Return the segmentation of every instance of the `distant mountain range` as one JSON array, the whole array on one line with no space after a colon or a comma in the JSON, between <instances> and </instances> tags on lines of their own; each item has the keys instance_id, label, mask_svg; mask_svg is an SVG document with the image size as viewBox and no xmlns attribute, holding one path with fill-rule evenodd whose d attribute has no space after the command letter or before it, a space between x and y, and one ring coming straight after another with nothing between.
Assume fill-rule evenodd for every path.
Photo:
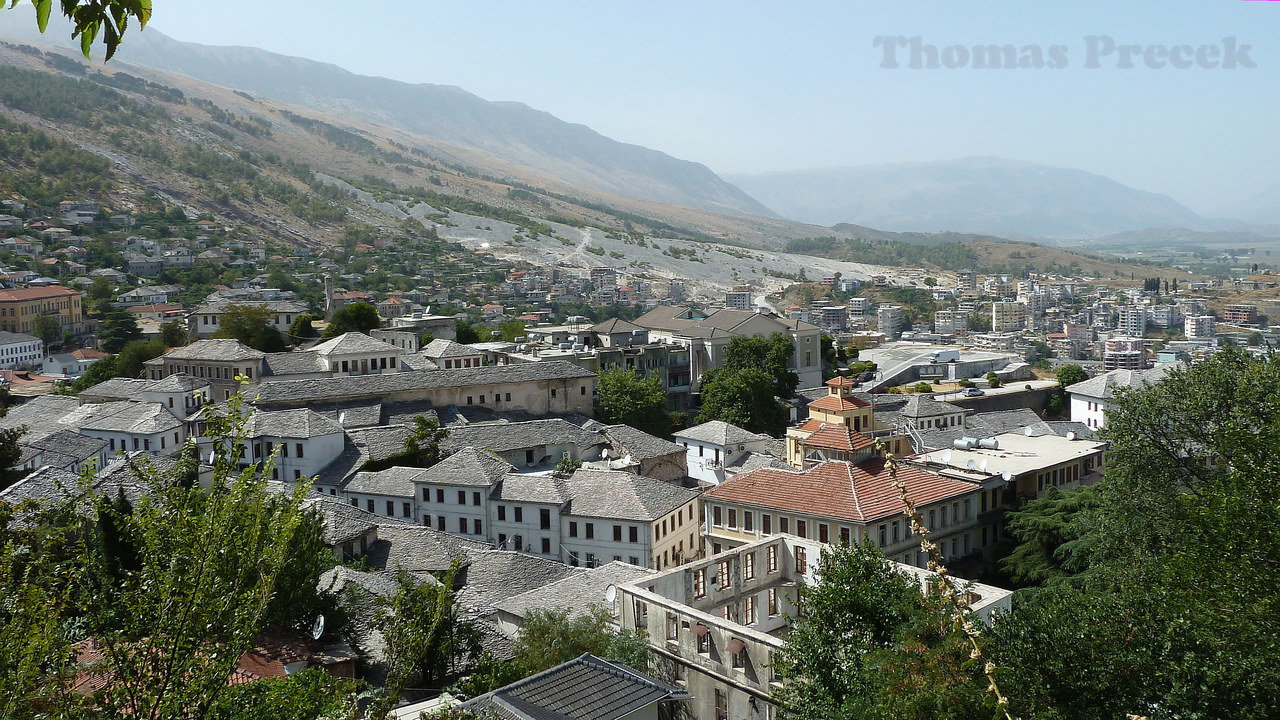
<instances>
[{"instance_id":1,"label":"distant mountain range","mask_svg":"<svg viewBox=\"0 0 1280 720\"><path fill-rule=\"evenodd\" d=\"M851 223L893 231L984 233L1012 237L1086 238L1151 227L1176 226L1199 228L1219 226L1163 195L1137 190L1101 176L1082 171L992 157L980 157L941 162L899 164L726 176L729 180L790 220L826 225Z\"/></svg>"},{"instance_id":2,"label":"distant mountain range","mask_svg":"<svg viewBox=\"0 0 1280 720\"><path fill-rule=\"evenodd\" d=\"M699 163L678 159L655 150L612 140L583 125L570 123L518 102L491 102L453 86L408 83L354 74L334 65L243 47L222 47L180 42L152 29L130 33L112 65L124 62L176 73L287 104L367 119L459 148L479 152L586 190L655 202L776 218L776 214ZM55 19L46 35L36 33L34 20L22 21L22 8L7 12L0 34L20 41L70 47L69 32Z\"/></svg>"}]
</instances>

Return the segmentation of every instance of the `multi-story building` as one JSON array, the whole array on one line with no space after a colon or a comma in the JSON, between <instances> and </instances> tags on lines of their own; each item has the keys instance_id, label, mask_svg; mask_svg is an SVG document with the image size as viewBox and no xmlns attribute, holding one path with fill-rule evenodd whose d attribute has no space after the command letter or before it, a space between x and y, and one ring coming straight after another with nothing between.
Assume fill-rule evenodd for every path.
<instances>
[{"instance_id":1,"label":"multi-story building","mask_svg":"<svg viewBox=\"0 0 1280 720\"><path fill-rule=\"evenodd\" d=\"M992 302L992 333L1018 332L1024 329L1026 318L1026 307L1024 303L1007 301Z\"/></svg>"},{"instance_id":2,"label":"multi-story building","mask_svg":"<svg viewBox=\"0 0 1280 720\"><path fill-rule=\"evenodd\" d=\"M1216 319L1213 315L1192 315L1186 317L1184 323L1184 332L1188 338L1205 339L1215 337Z\"/></svg>"},{"instance_id":3,"label":"multi-story building","mask_svg":"<svg viewBox=\"0 0 1280 720\"><path fill-rule=\"evenodd\" d=\"M774 656L783 647L785 634L798 610L797 593L801 582L816 582L823 545L811 540L780 534L725 550L720 554L616 585L615 609L621 629L641 631L649 640L656 675L688 691L696 700L687 704L685 716L696 720L770 720L778 715L771 695L783 682L775 670ZM966 584L975 614L987 621L994 611L1010 609L1010 591L981 584ZM924 583L934 577L931 572L894 563L897 570ZM966 581L952 580L958 586Z\"/></svg>"},{"instance_id":4,"label":"multi-story building","mask_svg":"<svg viewBox=\"0 0 1280 720\"><path fill-rule=\"evenodd\" d=\"M898 339L907 322L906 312L903 307L884 303L877 308L877 322L879 331L888 339Z\"/></svg>"},{"instance_id":5,"label":"multi-story building","mask_svg":"<svg viewBox=\"0 0 1280 720\"><path fill-rule=\"evenodd\" d=\"M726 293L726 307L738 310L750 310L753 304L753 300L750 288L739 286Z\"/></svg>"},{"instance_id":6,"label":"multi-story building","mask_svg":"<svg viewBox=\"0 0 1280 720\"><path fill-rule=\"evenodd\" d=\"M221 330L221 320L227 313L238 307L252 307L265 308L270 314L269 326L283 334L288 332L298 316L308 313L309 309L306 304L293 300L270 300L238 299L234 300L221 300L203 303L194 310L189 318L189 331L194 338L207 338Z\"/></svg>"},{"instance_id":7,"label":"multi-story building","mask_svg":"<svg viewBox=\"0 0 1280 720\"><path fill-rule=\"evenodd\" d=\"M964 291L977 291L977 273L971 269L957 270L957 289Z\"/></svg>"},{"instance_id":8,"label":"multi-story building","mask_svg":"<svg viewBox=\"0 0 1280 720\"><path fill-rule=\"evenodd\" d=\"M1221 322L1229 324L1249 327L1258 325L1259 318L1258 307L1254 305L1242 304L1232 304L1225 307L1221 313Z\"/></svg>"},{"instance_id":9,"label":"multi-story building","mask_svg":"<svg viewBox=\"0 0 1280 720\"><path fill-rule=\"evenodd\" d=\"M743 457L754 453L763 454L776 442L769 436L750 432L734 425L721 421L710 421L674 433L675 442L685 448L687 456L686 463L689 475L702 483L717 484L725 480L727 467L742 463Z\"/></svg>"},{"instance_id":10,"label":"multi-story building","mask_svg":"<svg viewBox=\"0 0 1280 720\"><path fill-rule=\"evenodd\" d=\"M1115 390L1121 388L1139 388L1149 383L1158 381L1165 372L1159 368L1150 370L1116 369L1066 387L1070 400L1069 404L1071 420L1095 429L1105 426L1107 410L1113 401Z\"/></svg>"},{"instance_id":11,"label":"multi-story building","mask_svg":"<svg viewBox=\"0 0 1280 720\"><path fill-rule=\"evenodd\" d=\"M1125 369L1134 370L1145 369L1148 365L1148 360L1144 342L1141 337L1121 336L1107 338L1104 344L1103 361L1105 370Z\"/></svg>"},{"instance_id":12,"label":"multi-story building","mask_svg":"<svg viewBox=\"0 0 1280 720\"><path fill-rule=\"evenodd\" d=\"M953 309L936 310L934 317L934 332L943 335L951 335L967 331L968 325L968 313Z\"/></svg>"},{"instance_id":13,"label":"multi-story building","mask_svg":"<svg viewBox=\"0 0 1280 720\"><path fill-rule=\"evenodd\" d=\"M1183 317L1181 309L1177 305L1167 304L1160 304L1151 307L1149 313L1149 320L1150 324L1163 329L1175 328L1183 322Z\"/></svg>"},{"instance_id":14,"label":"multi-story building","mask_svg":"<svg viewBox=\"0 0 1280 720\"><path fill-rule=\"evenodd\" d=\"M851 315L860 317L869 314L875 304L870 299L861 297L849 298L847 305L850 316Z\"/></svg>"},{"instance_id":15,"label":"multi-story building","mask_svg":"<svg viewBox=\"0 0 1280 720\"><path fill-rule=\"evenodd\" d=\"M44 358L44 342L38 338L24 333L17 333L6 331L0 331L0 368L7 369L13 369L31 367L42 363Z\"/></svg>"},{"instance_id":16,"label":"multi-story building","mask_svg":"<svg viewBox=\"0 0 1280 720\"><path fill-rule=\"evenodd\" d=\"M16 333L29 333L37 330L36 317L47 316L57 319L62 329L77 332L82 331L85 317L82 305L83 293L60 285L6 289L0 289L0 330Z\"/></svg>"},{"instance_id":17,"label":"multi-story building","mask_svg":"<svg viewBox=\"0 0 1280 720\"><path fill-rule=\"evenodd\" d=\"M1149 317L1148 308L1143 306L1128 305L1117 308L1117 331L1123 335L1140 338L1145 335Z\"/></svg>"}]
</instances>

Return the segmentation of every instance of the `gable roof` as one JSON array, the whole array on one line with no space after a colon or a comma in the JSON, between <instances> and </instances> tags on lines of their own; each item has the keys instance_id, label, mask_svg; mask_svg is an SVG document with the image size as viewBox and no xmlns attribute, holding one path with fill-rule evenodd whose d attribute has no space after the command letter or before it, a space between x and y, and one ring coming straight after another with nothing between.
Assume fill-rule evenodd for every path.
<instances>
[{"instance_id":1,"label":"gable roof","mask_svg":"<svg viewBox=\"0 0 1280 720\"><path fill-rule=\"evenodd\" d=\"M472 347L448 339L438 338L430 342L420 350L420 354L430 359L449 357L469 357L480 355L480 351Z\"/></svg>"},{"instance_id":2,"label":"gable roof","mask_svg":"<svg viewBox=\"0 0 1280 720\"><path fill-rule=\"evenodd\" d=\"M1146 370L1137 370L1119 369L1110 371L1067 387L1066 391L1070 394L1102 399L1108 399L1114 397L1114 391L1119 388L1138 388L1148 383L1158 382L1167 371L1163 368L1155 368Z\"/></svg>"},{"instance_id":3,"label":"gable roof","mask_svg":"<svg viewBox=\"0 0 1280 720\"><path fill-rule=\"evenodd\" d=\"M593 332L604 334L627 333L631 333L637 330L645 330L642 327L633 323L620 318L612 318L596 324L587 329Z\"/></svg>"},{"instance_id":4,"label":"gable roof","mask_svg":"<svg viewBox=\"0 0 1280 720\"><path fill-rule=\"evenodd\" d=\"M927 394L921 394L910 397L899 413L905 417L916 419L963 413L964 409L944 401L939 401Z\"/></svg>"},{"instance_id":5,"label":"gable roof","mask_svg":"<svg viewBox=\"0 0 1280 720\"><path fill-rule=\"evenodd\" d=\"M735 502L805 514L819 514L856 522L871 522L902 513L903 503L883 460L875 459L855 465L846 462L828 461L803 472L763 468L736 475L705 493L708 499ZM919 507L971 492L978 488L974 484L928 472L918 467L899 465L896 477L906 485L908 494Z\"/></svg>"},{"instance_id":6,"label":"gable roof","mask_svg":"<svg viewBox=\"0 0 1280 720\"><path fill-rule=\"evenodd\" d=\"M403 352L402 348L358 332L348 332L314 346L310 351L322 356L369 353L373 352L384 353L390 352L398 354Z\"/></svg>"},{"instance_id":7,"label":"gable roof","mask_svg":"<svg viewBox=\"0 0 1280 720\"><path fill-rule=\"evenodd\" d=\"M576 659L472 699L460 705L462 709L493 712L502 718L537 720L617 720L662 701L692 699L688 693L621 664L586 653Z\"/></svg>"},{"instance_id":8,"label":"gable roof","mask_svg":"<svg viewBox=\"0 0 1280 720\"><path fill-rule=\"evenodd\" d=\"M570 575L558 581L509 597L495 604L496 609L521 617L535 610L565 609L571 618L580 616L591 610L593 605L601 605L608 602L606 595L607 588L654 574L656 571L618 561L614 561L584 572Z\"/></svg>"},{"instance_id":9,"label":"gable roof","mask_svg":"<svg viewBox=\"0 0 1280 720\"><path fill-rule=\"evenodd\" d=\"M546 445L565 445L572 444L583 448L605 443L605 438L598 433L589 431L560 418L518 422L503 422L479 423L450 428L450 435L441 445L446 449L458 449L464 447L485 448L497 452L501 452Z\"/></svg>"},{"instance_id":10,"label":"gable roof","mask_svg":"<svg viewBox=\"0 0 1280 720\"><path fill-rule=\"evenodd\" d=\"M465 447L442 460L429 468L419 471L413 482L457 485L466 485L491 486L516 468L484 448Z\"/></svg>"},{"instance_id":11,"label":"gable roof","mask_svg":"<svg viewBox=\"0 0 1280 720\"><path fill-rule=\"evenodd\" d=\"M819 428L801 442L805 447L850 451L866 449L875 446L875 440L869 436L844 425L821 423Z\"/></svg>"},{"instance_id":12,"label":"gable roof","mask_svg":"<svg viewBox=\"0 0 1280 720\"><path fill-rule=\"evenodd\" d=\"M515 383L595 377L595 373L564 361L546 361L448 370L408 371L386 374L291 380L267 377L259 387L255 404L287 403L294 404L310 401L332 401L344 398L391 396L401 392L432 389L500 385Z\"/></svg>"},{"instance_id":13,"label":"gable roof","mask_svg":"<svg viewBox=\"0 0 1280 720\"><path fill-rule=\"evenodd\" d=\"M651 521L659 519L697 497L699 492L654 479L622 471L579 469L564 481L570 500L569 513L577 516L619 519L633 521Z\"/></svg>"},{"instance_id":14,"label":"gable roof","mask_svg":"<svg viewBox=\"0 0 1280 720\"><path fill-rule=\"evenodd\" d=\"M624 424L606 426L605 431L607 436L617 449L621 449L635 460L649 459L679 453L685 453L687 449L676 443L649 434L640 430Z\"/></svg>"},{"instance_id":15,"label":"gable roof","mask_svg":"<svg viewBox=\"0 0 1280 720\"><path fill-rule=\"evenodd\" d=\"M737 426L723 421L714 420L675 432L674 437L725 446L748 443L769 438L765 435L753 433Z\"/></svg>"},{"instance_id":16,"label":"gable roof","mask_svg":"<svg viewBox=\"0 0 1280 720\"><path fill-rule=\"evenodd\" d=\"M259 360L266 355L260 351L255 350L234 339L203 339L172 351L166 354L164 358L198 361L226 361Z\"/></svg>"}]
</instances>

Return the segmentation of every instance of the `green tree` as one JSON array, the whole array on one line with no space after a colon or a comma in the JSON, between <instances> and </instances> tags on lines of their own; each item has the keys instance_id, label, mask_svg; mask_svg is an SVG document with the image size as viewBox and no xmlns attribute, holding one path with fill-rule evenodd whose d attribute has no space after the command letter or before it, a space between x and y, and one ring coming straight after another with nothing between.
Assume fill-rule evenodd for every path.
<instances>
[{"instance_id":1,"label":"green tree","mask_svg":"<svg viewBox=\"0 0 1280 720\"><path fill-rule=\"evenodd\" d=\"M671 423L666 411L667 399L659 377L655 373L642 380L633 369L614 368L600 373L597 384L600 407L599 416L600 421L609 424L621 423L659 437L669 438L671 434Z\"/></svg>"},{"instance_id":2,"label":"green tree","mask_svg":"<svg viewBox=\"0 0 1280 720\"><path fill-rule=\"evenodd\" d=\"M1073 364L1068 364L1058 368L1056 375L1058 382L1063 388L1088 379L1087 373L1081 366Z\"/></svg>"},{"instance_id":3,"label":"green tree","mask_svg":"<svg viewBox=\"0 0 1280 720\"><path fill-rule=\"evenodd\" d=\"M990 388L997 388L1001 387L1003 383L994 371L989 371L986 376L987 383Z\"/></svg>"},{"instance_id":4,"label":"green tree","mask_svg":"<svg viewBox=\"0 0 1280 720\"><path fill-rule=\"evenodd\" d=\"M161 324L160 329L160 339L166 347L174 348L185 346L189 341L189 333L185 324L180 321L169 321Z\"/></svg>"},{"instance_id":5,"label":"green tree","mask_svg":"<svg viewBox=\"0 0 1280 720\"><path fill-rule=\"evenodd\" d=\"M726 347L722 367L731 370L745 370L752 369L763 370L772 380L772 391L775 396L789 399L794 393L799 381L798 376L792 368L794 359L794 345L789 337L781 333L775 333L770 338L756 337L741 337L733 338Z\"/></svg>"},{"instance_id":6,"label":"green tree","mask_svg":"<svg viewBox=\"0 0 1280 720\"><path fill-rule=\"evenodd\" d=\"M133 314L122 308L113 308L104 316L102 329L98 334L99 346L105 352L114 354L119 352L127 343L141 338L142 333Z\"/></svg>"},{"instance_id":7,"label":"green tree","mask_svg":"<svg viewBox=\"0 0 1280 720\"><path fill-rule=\"evenodd\" d=\"M250 683L240 684L228 689L225 696L208 716L208 720L257 720L268 717L278 720L318 720L322 718L357 718L357 694L363 687L363 682L335 677L319 667L311 667L284 678L272 678Z\"/></svg>"},{"instance_id":8,"label":"green tree","mask_svg":"<svg viewBox=\"0 0 1280 720\"><path fill-rule=\"evenodd\" d=\"M51 346L57 345L62 335L62 324L56 316L40 314L36 316L33 322L33 333L37 337L44 343L47 352Z\"/></svg>"},{"instance_id":9,"label":"green tree","mask_svg":"<svg viewBox=\"0 0 1280 720\"><path fill-rule=\"evenodd\" d=\"M158 339L149 341L139 340L132 341L123 347L114 359L114 373L116 377L137 378L143 376L144 362L162 356L166 349L164 342Z\"/></svg>"},{"instance_id":10,"label":"green tree","mask_svg":"<svg viewBox=\"0 0 1280 720\"><path fill-rule=\"evenodd\" d=\"M228 306L219 321L220 327L211 337L222 339L235 339L247 346L263 352L282 352L287 348L280 332L272 326L273 314L269 308L259 305L244 305L234 304Z\"/></svg>"},{"instance_id":11,"label":"green tree","mask_svg":"<svg viewBox=\"0 0 1280 720\"><path fill-rule=\"evenodd\" d=\"M312 323L318 317L310 314L303 314L296 317L290 328L288 335L289 341L296 345L300 344L306 340L315 337L316 333Z\"/></svg>"},{"instance_id":12,"label":"green tree","mask_svg":"<svg viewBox=\"0 0 1280 720\"><path fill-rule=\"evenodd\" d=\"M524 618L514 648L517 664L523 676L532 675L573 659L587 652L622 663L641 672L648 672L650 652L647 640L641 633L632 631L615 631L612 614L606 607L595 605L576 613L564 608L532 611Z\"/></svg>"},{"instance_id":13,"label":"green tree","mask_svg":"<svg viewBox=\"0 0 1280 720\"><path fill-rule=\"evenodd\" d=\"M481 341L478 331L469 322L462 320L456 320L456 342L463 344L469 344L476 343Z\"/></svg>"},{"instance_id":14,"label":"green tree","mask_svg":"<svg viewBox=\"0 0 1280 720\"><path fill-rule=\"evenodd\" d=\"M525 325L523 321L515 320L500 323L497 329L500 333L501 340L508 342L515 342L517 337L521 337L525 336Z\"/></svg>"},{"instance_id":15,"label":"green tree","mask_svg":"<svg viewBox=\"0 0 1280 720\"><path fill-rule=\"evenodd\" d=\"M414 467L425 468L437 464L445 456L441 444L448 438L449 430L441 426L437 418L419 415L413 418L413 430L405 440L402 451L378 460L371 460L362 467L363 471L371 472L393 467Z\"/></svg>"},{"instance_id":16,"label":"green tree","mask_svg":"<svg viewBox=\"0 0 1280 720\"><path fill-rule=\"evenodd\" d=\"M109 280L103 276L98 276L93 279L87 291L88 296L94 300L112 300L115 296L114 289Z\"/></svg>"},{"instance_id":17,"label":"green tree","mask_svg":"<svg viewBox=\"0 0 1280 720\"><path fill-rule=\"evenodd\" d=\"M0 429L0 491L9 486L25 475L25 471L13 470L19 463L23 450L19 443L21 437L28 429L24 426Z\"/></svg>"},{"instance_id":18,"label":"green tree","mask_svg":"<svg viewBox=\"0 0 1280 720\"><path fill-rule=\"evenodd\" d=\"M144 28L150 19L152 10L151 0L60 0L60 10L73 24L72 39L79 38L82 52L86 58L90 57L91 48L101 32L106 53L105 59L109 61L115 53L122 40L131 20L137 22L139 28ZM45 33L54 3L53 0L31 0L36 9L38 30ZM19 0L13 0L8 7L15 7Z\"/></svg>"},{"instance_id":19,"label":"green tree","mask_svg":"<svg viewBox=\"0 0 1280 720\"><path fill-rule=\"evenodd\" d=\"M375 306L365 302L356 302L342 307L334 313L322 337L328 339L350 332L357 332L368 334L370 330L380 328L382 321Z\"/></svg>"},{"instance_id":20,"label":"green tree","mask_svg":"<svg viewBox=\"0 0 1280 720\"><path fill-rule=\"evenodd\" d=\"M763 370L757 368L736 370L721 367L707 371L702 378L701 397L701 409L696 421L700 423L716 420L727 422L751 431L769 434L776 437L782 434L787 424L787 412L775 397L776 379Z\"/></svg>"}]
</instances>

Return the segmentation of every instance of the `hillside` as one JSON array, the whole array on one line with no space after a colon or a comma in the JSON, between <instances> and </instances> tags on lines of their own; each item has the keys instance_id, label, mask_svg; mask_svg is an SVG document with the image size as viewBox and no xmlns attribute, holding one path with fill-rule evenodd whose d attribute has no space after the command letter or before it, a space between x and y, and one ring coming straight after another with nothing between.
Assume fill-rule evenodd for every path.
<instances>
[{"instance_id":1,"label":"hillside","mask_svg":"<svg viewBox=\"0 0 1280 720\"><path fill-rule=\"evenodd\" d=\"M489 102L458 87L408 83L353 74L337 66L245 47L216 47L176 41L151 28L133 34L110 65L159 69L284 103L330 114L343 114L380 125L399 129L460 150L480 154L589 191L653 202L770 217L774 213L700 164L675 158L655 150L611 140L583 125L570 123L518 102ZM4 28L15 41L34 44L57 43L67 47L69 33L55 27L45 35L35 34L33 21Z\"/></svg>"},{"instance_id":2,"label":"hillside","mask_svg":"<svg viewBox=\"0 0 1280 720\"><path fill-rule=\"evenodd\" d=\"M1175 224L1196 227L1207 221L1166 196L1133 189L1104 177L1082 171L996 158L968 158L944 162L899 164L731 176L725 177L779 213L793 220L824 225L851 223L896 231L940 232L953 231L1020 237L1096 237L1122 231Z\"/></svg>"}]
</instances>

